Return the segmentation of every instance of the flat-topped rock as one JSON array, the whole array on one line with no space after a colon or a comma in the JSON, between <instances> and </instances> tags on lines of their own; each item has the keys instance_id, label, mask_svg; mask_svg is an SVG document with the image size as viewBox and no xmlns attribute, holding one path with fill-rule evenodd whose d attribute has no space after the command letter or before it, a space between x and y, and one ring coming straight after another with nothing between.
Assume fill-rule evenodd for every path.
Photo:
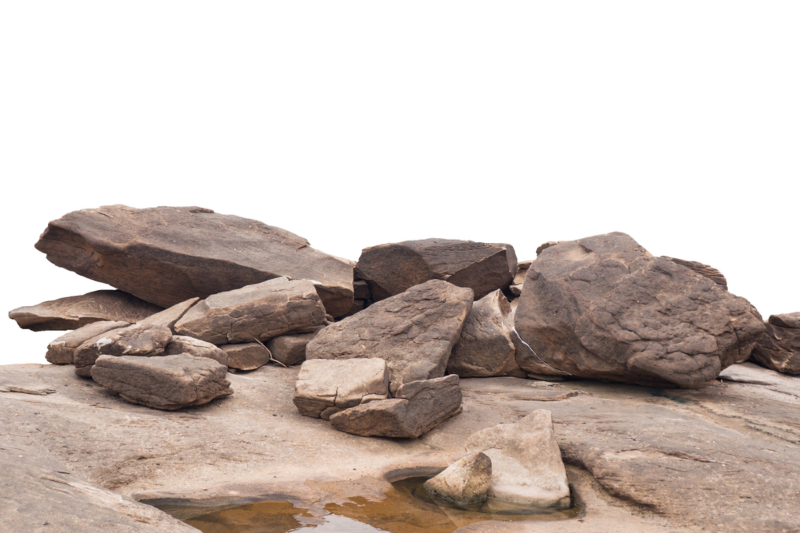
<instances>
[{"instance_id":1,"label":"flat-topped rock","mask_svg":"<svg viewBox=\"0 0 800 533\"><path fill-rule=\"evenodd\" d=\"M173 335L169 343L165 346L164 355L178 355L183 354L212 359L227 367L228 365L228 357L225 352L213 344L197 339L190 337L177 335Z\"/></svg>"},{"instance_id":2,"label":"flat-topped rock","mask_svg":"<svg viewBox=\"0 0 800 533\"><path fill-rule=\"evenodd\" d=\"M791 314L771 315L765 325L766 331L755 345L752 354L752 360L766 367L779 372L796 375L800 373L800 313L789 313Z\"/></svg>"},{"instance_id":3,"label":"flat-topped rock","mask_svg":"<svg viewBox=\"0 0 800 533\"><path fill-rule=\"evenodd\" d=\"M166 346L172 340L172 335L169 329L165 327L146 324L135 324L130 326L110 330L100 334L86 341L76 349L73 358L76 374L83 377L89 377L91 367L100 355L146 357L162 355Z\"/></svg>"},{"instance_id":4,"label":"flat-topped rock","mask_svg":"<svg viewBox=\"0 0 800 533\"><path fill-rule=\"evenodd\" d=\"M226 355L228 361L227 366L233 369L245 371L251 371L269 363L271 359L271 352L261 343L254 342L250 343L222 345L220 347Z\"/></svg>"},{"instance_id":5,"label":"flat-topped rock","mask_svg":"<svg viewBox=\"0 0 800 533\"><path fill-rule=\"evenodd\" d=\"M111 330L129 326L130 324L126 322L103 321L101 322L96 322L86 325L59 337L51 342L48 347L45 357L47 361L53 364L73 364L73 359L75 351L83 343L95 337Z\"/></svg>"},{"instance_id":6,"label":"flat-topped rock","mask_svg":"<svg viewBox=\"0 0 800 533\"><path fill-rule=\"evenodd\" d=\"M384 359L351 359L349 360L309 360L302 364L296 385L293 401L302 415L328 420L335 413L351 407L377 400L385 400L388 396L389 373Z\"/></svg>"}]
</instances>

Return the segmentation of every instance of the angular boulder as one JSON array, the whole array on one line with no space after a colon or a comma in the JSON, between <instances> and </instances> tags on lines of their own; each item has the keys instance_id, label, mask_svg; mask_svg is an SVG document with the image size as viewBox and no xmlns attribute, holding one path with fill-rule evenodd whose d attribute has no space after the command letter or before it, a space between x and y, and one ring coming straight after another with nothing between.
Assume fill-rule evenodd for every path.
<instances>
[{"instance_id":1,"label":"angular boulder","mask_svg":"<svg viewBox=\"0 0 800 533\"><path fill-rule=\"evenodd\" d=\"M98 358L91 371L92 379L102 386L119 394L121 398L129 402L163 410L173 410L185 407L205 404L214 399L232 394L230 383L226 378L228 368L211 359L182 354L148 358L131 356L116 357L103 355Z\"/></svg>"},{"instance_id":2,"label":"angular boulder","mask_svg":"<svg viewBox=\"0 0 800 533\"><path fill-rule=\"evenodd\" d=\"M357 275L368 283L373 298L377 301L402 293L411 287L433 279L445 280L457 286L473 289L476 301L494 290L507 288L515 276L517 269L517 261L513 246L506 244L490 244L478 242L431 238L427 239L380 245L364 249L358 262Z\"/></svg>"},{"instance_id":3,"label":"angular boulder","mask_svg":"<svg viewBox=\"0 0 800 533\"><path fill-rule=\"evenodd\" d=\"M209 358L214 360L223 365L228 366L228 357L225 352L213 344L201 340L186 336L174 335L170 341L165 347L164 351L164 355L177 355L184 354L199 357Z\"/></svg>"},{"instance_id":4,"label":"angular boulder","mask_svg":"<svg viewBox=\"0 0 800 533\"><path fill-rule=\"evenodd\" d=\"M516 332L542 362L557 369L581 377L613 380L651 386L702 387L725 367L746 359L765 330L760 315L747 300L733 295L707 276L667 258L653 256L626 234L612 233L546 247L530 266L515 317Z\"/></svg>"},{"instance_id":5,"label":"angular boulder","mask_svg":"<svg viewBox=\"0 0 800 533\"><path fill-rule=\"evenodd\" d=\"M766 331L754 347L751 358L756 362L766 367L779 372L796 375L800 374L800 312L787 314L771 315L765 325Z\"/></svg>"},{"instance_id":6,"label":"angular boulder","mask_svg":"<svg viewBox=\"0 0 800 533\"><path fill-rule=\"evenodd\" d=\"M353 297L353 267L346 262L310 247L307 240L285 230L241 217L217 214L211 210L197 207L160 207L139 210L121 204L72 212L50 223L36 245L52 263L94 280L106 283L162 307L168 307L193 297L202 298L280 277L313 280L329 314L340 316L350 309Z\"/></svg>"},{"instance_id":7,"label":"angular boulder","mask_svg":"<svg viewBox=\"0 0 800 533\"><path fill-rule=\"evenodd\" d=\"M134 323L162 310L163 309L122 291L114 290L98 290L79 296L68 297L44 302L34 306L20 307L9 312L9 317L17 322L20 328L36 331L61 330L74 330L91 323L103 321L120 321L128 323Z\"/></svg>"},{"instance_id":8,"label":"angular boulder","mask_svg":"<svg viewBox=\"0 0 800 533\"><path fill-rule=\"evenodd\" d=\"M257 340L264 342L274 337L288 333L314 330L325 322L325 309L311 281L305 280L290 280L283 276L268 281L213 295L199 302L190 309L175 323L174 330L176 334L194 337L217 345L253 342Z\"/></svg>"},{"instance_id":9,"label":"angular boulder","mask_svg":"<svg viewBox=\"0 0 800 533\"><path fill-rule=\"evenodd\" d=\"M228 361L227 366L233 369L245 371L249 371L257 369L269 363L271 359L271 352L261 343L254 342L250 343L222 345L220 348L226 355Z\"/></svg>"},{"instance_id":10,"label":"angular boulder","mask_svg":"<svg viewBox=\"0 0 800 533\"><path fill-rule=\"evenodd\" d=\"M302 415L328 420L335 413L351 407L377 400L385 400L388 396L389 375L386 363L383 359L352 359L350 360L309 360L302 364L296 385L293 401Z\"/></svg>"},{"instance_id":11,"label":"angular boulder","mask_svg":"<svg viewBox=\"0 0 800 533\"><path fill-rule=\"evenodd\" d=\"M287 366L297 365L306 360L306 348L308 344L317 334L319 330L308 333L284 335L270 339L266 344L271 353L273 359Z\"/></svg>"},{"instance_id":12,"label":"angular boulder","mask_svg":"<svg viewBox=\"0 0 800 533\"><path fill-rule=\"evenodd\" d=\"M484 501L488 498L488 493L492 478L492 463L490 458L481 452L467 455L434 477L426 481L423 485L426 491L432 495L463 506Z\"/></svg>"},{"instance_id":13,"label":"angular boulder","mask_svg":"<svg viewBox=\"0 0 800 533\"><path fill-rule=\"evenodd\" d=\"M440 377L444 375L452 347L459 338L464 321L472 306L472 291L440 280L432 280L409 289L405 292L374 304L361 312L322 329L306 347L306 359L333 359L378 358L386 360L390 373L390 390L394 393L403 383Z\"/></svg>"},{"instance_id":14,"label":"angular boulder","mask_svg":"<svg viewBox=\"0 0 800 533\"><path fill-rule=\"evenodd\" d=\"M524 282L526 276L532 260L527 260L518 263L518 268L517 273L514 278L510 287L510 291L514 296L518 296L521 294Z\"/></svg>"},{"instance_id":15,"label":"angular boulder","mask_svg":"<svg viewBox=\"0 0 800 533\"><path fill-rule=\"evenodd\" d=\"M373 401L335 413L330 418L331 423L336 430L367 437L372 436L396 438L416 438L437 426L460 411L462 399L458 376L450 375L439 378L402 384L392 399Z\"/></svg>"},{"instance_id":16,"label":"angular boulder","mask_svg":"<svg viewBox=\"0 0 800 533\"><path fill-rule=\"evenodd\" d=\"M126 322L103 321L101 322L95 322L81 327L57 338L50 343L45 356L47 361L53 364L73 364L74 354L78 347L88 340L112 330L129 326L130 324Z\"/></svg>"},{"instance_id":17,"label":"angular boulder","mask_svg":"<svg viewBox=\"0 0 800 533\"><path fill-rule=\"evenodd\" d=\"M91 367L100 355L123 356L135 356L146 357L163 355L166 345L172 340L172 335L169 329L163 326L155 326L147 324L136 324L129 326L111 330L96 336L86 341L76 349L73 360L76 374L82 377L90 376Z\"/></svg>"}]
</instances>

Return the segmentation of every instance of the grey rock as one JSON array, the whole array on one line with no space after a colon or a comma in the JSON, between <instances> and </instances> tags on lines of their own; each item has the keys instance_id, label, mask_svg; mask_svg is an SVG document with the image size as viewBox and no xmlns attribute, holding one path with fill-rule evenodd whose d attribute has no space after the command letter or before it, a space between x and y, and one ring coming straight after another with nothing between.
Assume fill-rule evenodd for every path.
<instances>
[{"instance_id":1,"label":"grey rock","mask_svg":"<svg viewBox=\"0 0 800 533\"><path fill-rule=\"evenodd\" d=\"M309 342L318 334L319 330L308 333L283 335L269 340L266 345L272 354L273 359L287 366L297 365L306 360L306 348Z\"/></svg>"},{"instance_id":2,"label":"grey rock","mask_svg":"<svg viewBox=\"0 0 800 533\"><path fill-rule=\"evenodd\" d=\"M107 332L111 330L129 326L130 324L126 322L103 321L101 322L95 322L81 327L57 338L50 343L45 356L47 361L53 364L72 364L75 351L80 345L92 338Z\"/></svg>"},{"instance_id":3,"label":"grey rock","mask_svg":"<svg viewBox=\"0 0 800 533\"><path fill-rule=\"evenodd\" d=\"M800 374L800 313L789 313L791 314L772 315L765 324L766 331L755 345L752 354L752 360L766 367L779 372L795 375Z\"/></svg>"},{"instance_id":4,"label":"grey rock","mask_svg":"<svg viewBox=\"0 0 800 533\"><path fill-rule=\"evenodd\" d=\"M228 365L228 356L223 350L212 344L195 338L177 335L174 335L169 343L165 346L164 355L177 355L184 354L199 357L210 358L227 367Z\"/></svg>"},{"instance_id":5,"label":"grey rock","mask_svg":"<svg viewBox=\"0 0 800 533\"><path fill-rule=\"evenodd\" d=\"M481 452L467 455L434 477L424 482L424 487L430 494L462 506L484 501L488 498L488 493L492 479L492 463L490 458Z\"/></svg>"},{"instance_id":6,"label":"grey rock","mask_svg":"<svg viewBox=\"0 0 800 533\"><path fill-rule=\"evenodd\" d=\"M104 332L86 341L76 349L73 360L77 374L82 377L89 377L91 368L100 355L122 356L133 356L146 357L162 355L166 346L172 338L171 331L167 327L144 324L136 324Z\"/></svg>"},{"instance_id":7,"label":"grey rock","mask_svg":"<svg viewBox=\"0 0 800 533\"><path fill-rule=\"evenodd\" d=\"M312 417L327 419L335 413L351 407L377 400L385 400L388 396L389 373L385 361L381 359L353 359L349 360L309 360L302 364L296 385L293 401L302 415Z\"/></svg>"},{"instance_id":8,"label":"grey rock","mask_svg":"<svg viewBox=\"0 0 800 533\"><path fill-rule=\"evenodd\" d=\"M221 350L225 353L228 360L227 366L233 369L245 371L251 371L269 363L271 359L271 352L262 344L253 341L253 343L233 344L220 346Z\"/></svg>"}]
</instances>

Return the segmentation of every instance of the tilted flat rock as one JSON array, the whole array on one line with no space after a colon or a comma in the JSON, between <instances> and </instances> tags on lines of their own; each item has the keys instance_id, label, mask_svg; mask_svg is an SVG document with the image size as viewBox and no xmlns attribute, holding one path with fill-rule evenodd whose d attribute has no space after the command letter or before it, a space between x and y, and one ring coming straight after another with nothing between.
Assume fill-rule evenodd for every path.
<instances>
[{"instance_id":1,"label":"tilted flat rock","mask_svg":"<svg viewBox=\"0 0 800 533\"><path fill-rule=\"evenodd\" d=\"M226 367L211 359L182 354L157 357L115 356L100 356L91 370L92 379L104 387L117 393L126 401L161 410L173 410L185 407L205 404L216 398L227 396L233 393L228 380Z\"/></svg>"},{"instance_id":2,"label":"tilted flat rock","mask_svg":"<svg viewBox=\"0 0 800 533\"><path fill-rule=\"evenodd\" d=\"M162 310L163 309L122 291L114 290L98 290L79 296L67 297L41 303L34 306L22 307L9 311L9 317L17 322L21 328L36 331L59 330L74 330L91 323L102 321L122 321L128 323L134 323Z\"/></svg>"},{"instance_id":3,"label":"tilted flat rock","mask_svg":"<svg viewBox=\"0 0 800 533\"><path fill-rule=\"evenodd\" d=\"M283 335L271 339L265 344L272 354L273 359L285 365L290 366L299 364L306 360L306 348L309 342L317 335L318 331L308 333Z\"/></svg>"},{"instance_id":4,"label":"tilted flat rock","mask_svg":"<svg viewBox=\"0 0 800 533\"><path fill-rule=\"evenodd\" d=\"M71 212L49 224L36 246L52 263L91 279L106 283L160 306L168 307L193 297L203 298L281 276L313 280L329 314L339 317L350 309L353 297L353 268L347 262L311 248L307 240L285 230L241 217L217 214L208 209L193 207L162 207L138 209L120 205Z\"/></svg>"},{"instance_id":5,"label":"tilted flat rock","mask_svg":"<svg viewBox=\"0 0 800 533\"><path fill-rule=\"evenodd\" d=\"M460 505L465 505L485 501L487 498L492 479L492 463L490 458L481 452L475 452L464 457L434 477L424 482L424 488L433 495Z\"/></svg>"},{"instance_id":6,"label":"tilted flat rock","mask_svg":"<svg viewBox=\"0 0 800 533\"><path fill-rule=\"evenodd\" d=\"M244 371L251 371L269 363L271 359L271 352L262 344L255 342L251 343L221 345L220 347L225 353L228 360L227 367Z\"/></svg>"},{"instance_id":7,"label":"tilted flat rock","mask_svg":"<svg viewBox=\"0 0 800 533\"><path fill-rule=\"evenodd\" d=\"M45 356L47 361L53 364L72 364L75 351L82 344L90 339L107 332L111 330L129 326L130 324L126 322L103 321L88 324L55 339L49 345Z\"/></svg>"},{"instance_id":8,"label":"tilted flat rock","mask_svg":"<svg viewBox=\"0 0 800 533\"><path fill-rule=\"evenodd\" d=\"M752 353L752 360L773 370L788 374L800 374L800 312L787 314L771 315L765 325L766 331L756 344Z\"/></svg>"},{"instance_id":9,"label":"tilted flat rock","mask_svg":"<svg viewBox=\"0 0 800 533\"><path fill-rule=\"evenodd\" d=\"M373 401L335 413L329 418L333 427L341 431L367 437L373 436L397 438L416 438L436 427L460 411L462 399L458 375L449 375L441 378L405 383L398 389L393 399Z\"/></svg>"},{"instance_id":10,"label":"tilted flat rock","mask_svg":"<svg viewBox=\"0 0 800 533\"><path fill-rule=\"evenodd\" d=\"M675 385L686 388L701 387L716 377L721 369L746 359L764 330L760 315L748 301L731 294L710 278L667 258L654 257L627 235L619 232L554 245L545 249L531 265L515 316L516 332L546 364L576 376L629 382L644 385Z\"/></svg>"},{"instance_id":11,"label":"tilted flat rock","mask_svg":"<svg viewBox=\"0 0 800 533\"><path fill-rule=\"evenodd\" d=\"M165 346L164 355L177 355L184 354L199 357L210 358L227 367L228 365L228 357L226 353L215 345L195 338L177 335L173 335L171 341Z\"/></svg>"},{"instance_id":12,"label":"tilted flat rock","mask_svg":"<svg viewBox=\"0 0 800 533\"><path fill-rule=\"evenodd\" d=\"M328 420L333 414L342 410L375 400L385 400L388 396L389 373L384 359L351 359L349 360L310 360L303 363L296 383L293 401L302 415Z\"/></svg>"},{"instance_id":13,"label":"tilted flat rock","mask_svg":"<svg viewBox=\"0 0 800 533\"><path fill-rule=\"evenodd\" d=\"M197 303L200 299L195 297L176 304L160 312L143 319L139 323L143 325L161 326L169 328L173 333L175 324L187 311Z\"/></svg>"},{"instance_id":14,"label":"tilted flat rock","mask_svg":"<svg viewBox=\"0 0 800 533\"><path fill-rule=\"evenodd\" d=\"M492 468L492 477L488 495L502 501L542 507L559 507L564 508L570 506L570 496L566 473L554 432L551 411L539 410L512 424L503 424L482 430L469 438L466 444L468 451L485 453L491 460Z\"/></svg>"},{"instance_id":15,"label":"tilted flat rock","mask_svg":"<svg viewBox=\"0 0 800 533\"><path fill-rule=\"evenodd\" d=\"M317 359L382 358L386 360L390 371L390 389L393 393L403 383L440 377L444 375L452 347L458 339L464 322L472 306L472 291L440 280L433 280L413 287L405 292L374 304L361 312L324 328L306 347L306 359Z\"/></svg>"},{"instance_id":16,"label":"tilted flat rock","mask_svg":"<svg viewBox=\"0 0 800 533\"><path fill-rule=\"evenodd\" d=\"M217 345L253 342L257 340L264 342L274 337L288 333L314 330L325 322L325 310L312 282L305 280L292 280L283 277L213 295L199 302L186 312L174 327L175 333L197 338Z\"/></svg>"},{"instance_id":17,"label":"tilted flat rock","mask_svg":"<svg viewBox=\"0 0 800 533\"><path fill-rule=\"evenodd\" d=\"M472 288L476 300L497 289L507 288L515 276L517 269L517 261L513 246L506 244L491 244L469 241L434 238L379 245L364 249L358 262L357 275L368 283L373 299L378 301L403 292L411 287L433 279L441 279L460 287Z\"/></svg>"},{"instance_id":18,"label":"tilted flat rock","mask_svg":"<svg viewBox=\"0 0 800 533\"><path fill-rule=\"evenodd\" d=\"M156 326L145 324L136 324L104 332L86 341L76 349L73 359L76 374L83 377L89 377L91 368L100 355L122 356L133 356L146 357L163 355L166 345L172 340L172 335L169 329L163 326Z\"/></svg>"},{"instance_id":19,"label":"tilted flat rock","mask_svg":"<svg viewBox=\"0 0 800 533\"><path fill-rule=\"evenodd\" d=\"M518 263L518 268L517 273L514 278L510 287L510 290L513 295L518 296L521 294L524 282L526 276L532 260L526 260Z\"/></svg>"}]
</instances>

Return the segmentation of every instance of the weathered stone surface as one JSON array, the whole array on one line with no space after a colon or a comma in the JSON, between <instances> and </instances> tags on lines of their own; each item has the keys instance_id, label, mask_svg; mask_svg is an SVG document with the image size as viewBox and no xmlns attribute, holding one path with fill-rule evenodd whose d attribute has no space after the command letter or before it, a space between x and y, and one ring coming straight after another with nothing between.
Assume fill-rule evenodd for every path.
<instances>
[{"instance_id":1,"label":"weathered stone surface","mask_svg":"<svg viewBox=\"0 0 800 533\"><path fill-rule=\"evenodd\" d=\"M253 342L257 340L264 342L271 338L293 332L305 332L317 329L325 320L325 310L311 282L307 280L292 280L282 277L238 289L213 295L198 303L185 313L174 327L177 334L191 336L217 345Z\"/></svg>"},{"instance_id":2,"label":"weathered stone surface","mask_svg":"<svg viewBox=\"0 0 800 533\"><path fill-rule=\"evenodd\" d=\"M447 367L447 372L462 377L485 377L503 375L518 368L515 359L515 348L512 338L514 325L507 322L512 309L502 291L498 290L473 303L472 309L465 322L458 341L453 347Z\"/></svg>"},{"instance_id":3,"label":"weathered stone surface","mask_svg":"<svg viewBox=\"0 0 800 533\"><path fill-rule=\"evenodd\" d=\"M283 335L271 339L265 344L272 354L272 358L285 365L290 366L299 364L306 360L306 348L309 342L318 334L319 330L310 333Z\"/></svg>"},{"instance_id":4,"label":"weathered stone surface","mask_svg":"<svg viewBox=\"0 0 800 533\"><path fill-rule=\"evenodd\" d=\"M726 290L728 289L726 277L717 269L702 263L694 261L689 261L665 256L664 258L686 267L712 280Z\"/></svg>"},{"instance_id":5,"label":"weathered stone surface","mask_svg":"<svg viewBox=\"0 0 800 533\"><path fill-rule=\"evenodd\" d=\"M236 370L249 371L257 369L264 365L268 364L271 359L271 352L262 344L255 342L251 343L221 345L220 347L226 354L228 361L227 366Z\"/></svg>"},{"instance_id":6,"label":"weathered stone surface","mask_svg":"<svg viewBox=\"0 0 800 533\"><path fill-rule=\"evenodd\" d=\"M464 322L472 306L472 290L460 288L442 280L433 280L411 288L403 293L374 304L363 311L340 322L327 326L306 346L306 359L382 358L386 360L390 371L390 389L393 393L403 383L440 377L444 375L452 347L458 339Z\"/></svg>"},{"instance_id":7,"label":"weathered stone surface","mask_svg":"<svg viewBox=\"0 0 800 533\"><path fill-rule=\"evenodd\" d=\"M531 265L515 316L516 332L546 364L576 376L630 382L645 385L675 385L686 388L703 386L724 368L747 358L764 329L759 313L745 299L732 295L711 279L669 259L654 257L626 234L612 233L555 245L545 249Z\"/></svg>"},{"instance_id":8,"label":"weathered stone surface","mask_svg":"<svg viewBox=\"0 0 800 533\"><path fill-rule=\"evenodd\" d=\"M388 396L389 373L384 359L352 359L350 360L309 360L302 364L296 385L293 401L302 415L312 417L328 419L335 413L351 407L377 400L385 400Z\"/></svg>"},{"instance_id":9,"label":"weathered stone surface","mask_svg":"<svg viewBox=\"0 0 800 533\"><path fill-rule=\"evenodd\" d=\"M366 301L364 300L355 299L351 308L342 318L348 317L353 315L363 310L366 306Z\"/></svg>"},{"instance_id":10,"label":"weathered stone surface","mask_svg":"<svg viewBox=\"0 0 800 533\"><path fill-rule=\"evenodd\" d=\"M559 507L564 508L570 506L570 496L566 473L554 432L551 411L539 410L512 424L503 424L482 430L469 438L466 444L468 451L485 453L491 460L492 474L489 496L502 501L542 507Z\"/></svg>"},{"instance_id":11,"label":"weathered stone surface","mask_svg":"<svg viewBox=\"0 0 800 533\"><path fill-rule=\"evenodd\" d=\"M17 322L21 328L36 331L59 330L74 330L91 323L102 321L122 321L128 323L136 322L162 310L163 309L122 291L112 290L98 290L79 296L67 297L41 303L37 305L17 308L9 312L9 317Z\"/></svg>"},{"instance_id":12,"label":"weathered stone surface","mask_svg":"<svg viewBox=\"0 0 800 533\"><path fill-rule=\"evenodd\" d=\"M36 376L32 376L22 371L12 368L0 373L0 392L7 392L40 395L45 395L54 393L57 391Z\"/></svg>"},{"instance_id":13,"label":"weathered stone surface","mask_svg":"<svg viewBox=\"0 0 800 533\"><path fill-rule=\"evenodd\" d=\"M563 243L568 241L548 241L537 247L536 251L537 257L546 249L555 245Z\"/></svg>"},{"instance_id":14,"label":"weathered stone surface","mask_svg":"<svg viewBox=\"0 0 800 533\"><path fill-rule=\"evenodd\" d=\"M81 327L57 338L48 345L48 349L45 356L47 361L53 364L72 364L75 351L82 344L92 338L107 332L111 330L129 326L130 324L126 322L103 321L101 322L95 322Z\"/></svg>"},{"instance_id":15,"label":"weathered stone surface","mask_svg":"<svg viewBox=\"0 0 800 533\"><path fill-rule=\"evenodd\" d=\"M223 365L228 366L228 357L225 352L213 344L201 340L186 336L174 335L171 340L166 346L164 350L164 355L177 355L184 354L196 357L202 357L212 359Z\"/></svg>"},{"instance_id":16,"label":"weathered stone surface","mask_svg":"<svg viewBox=\"0 0 800 533\"><path fill-rule=\"evenodd\" d=\"M195 297L174 305L171 307L144 319L139 322L140 324L166 327L174 332L174 327L176 322L192 307L201 299Z\"/></svg>"},{"instance_id":17,"label":"weathered stone surface","mask_svg":"<svg viewBox=\"0 0 800 533\"><path fill-rule=\"evenodd\" d=\"M357 280L353 282L354 290L354 298L362 300L368 300L372 299L372 295L368 285L366 281L362 280Z\"/></svg>"},{"instance_id":18,"label":"weathered stone surface","mask_svg":"<svg viewBox=\"0 0 800 533\"><path fill-rule=\"evenodd\" d=\"M93 380L104 387L117 393L126 401L161 410L173 410L185 407L205 404L214 399L232 394L230 383L226 378L228 368L211 359L182 354L157 357L148 357L125 356L117 357L104 355L99 357L91 371Z\"/></svg>"},{"instance_id":19,"label":"weathered stone surface","mask_svg":"<svg viewBox=\"0 0 800 533\"><path fill-rule=\"evenodd\" d=\"M769 320L765 323L766 331L755 345L752 354L752 360L773 370L788 374L800 374L800 312L794 313L770 316Z\"/></svg>"},{"instance_id":20,"label":"weathered stone surface","mask_svg":"<svg viewBox=\"0 0 800 533\"><path fill-rule=\"evenodd\" d=\"M76 374L83 377L89 377L91 368L100 355L122 356L142 356L146 357L162 355L166 346L172 338L171 331L167 327L144 324L135 324L133 325L104 332L86 341L76 349L73 360L75 367Z\"/></svg>"},{"instance_id":21,"label":"weathered stone surface","mask_svg":"<svg viewBox=\"0 0 800 533\"><path fill-rule=\"evenodd\" d=\"M497 289L507 288L516 274L517 261L513 246L506 244L489 244L476 242L444 239L425 239L376 246L364 249L358 262L357 271L359 277L368 283L374 300L378 301L403 292L411 287L433 279L441 279L460 287L472 288L476 300Z\"/></svg>"},{"instance_id":22,"label":"weathered stone surface","mask_svg":"<svg viewBox=\"0 0 800 533\"><path fill-rule=\"evenodd\" d=\"M416 438L436 427L460 411L462 399L458 376L449 375L441 378L411 382L401 385L393 399L373 401L335 413L330 418L333 427L341 431L362 436L373 436L399 438Z\"/></svg>"},{"instance_id":23,"label":"weathered stone surface","mask_svg":"<svg viewBox=\"0 0 800 533\"><path fill-rule=\"evenodd\" d=\"M514 296L518 296L521 294L524 282L526 276L532 260L527 260L518 263L518 268L517 273L514 278L510 287L510 291Z\"/></svg>"},{"instance_id":24,"label":"weathered stone surface","mask_svg":"<svg viewBox=\"0 0 800 533\"><path fill-rule=\"evenodd\" d=\"M353 269L347 262L311 248L307 240L285 230L241 217L217 214L208 209L193 207L163 207L136 209L121 205L116 205L72 212L49 224L36 246L52 263L94 280L101 281L163 307L169 307L192 297L202 298L283 276L295 279L313 280L328 312L336 317L350 310L353 297Z\"/></svg>"},{"instance_id":25,"label":"weathered stone surface","mask_svg":"<svg viewBox=\"0 0 800 533\"><path fill-rule=\"evenodd\" d=\"M467 505L487 500L492 477L492 463L490 458L481 452L467 455L434 477L424 482L424 488L433 495L460 505Z\"/></svg>"}]
</instances>

